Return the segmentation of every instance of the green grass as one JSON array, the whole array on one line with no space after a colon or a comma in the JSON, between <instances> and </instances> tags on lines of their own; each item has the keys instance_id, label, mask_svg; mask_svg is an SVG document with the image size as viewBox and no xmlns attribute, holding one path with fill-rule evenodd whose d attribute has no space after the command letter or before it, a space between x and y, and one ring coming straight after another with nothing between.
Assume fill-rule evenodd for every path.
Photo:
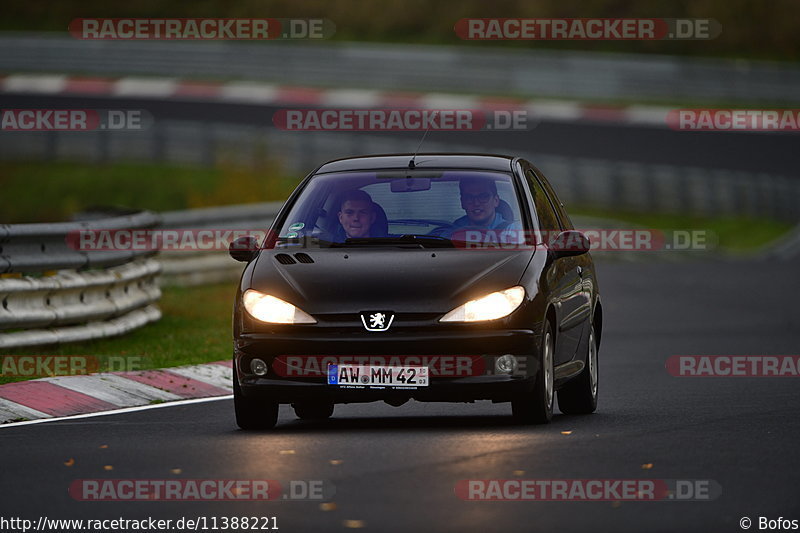
<instances>
[{"instance_id":1,"label":"green grass","mask_svg":"<svg viewBox=\"0 0 800 533\"><path fill-rule=\"evenodd\" d=\"M106 356L126 356L134 359L141 369L149 369L226 360L232 356L232 307L236 289L234 283L194 288L165 288L159 305L163 313L162 319L123 336L58 346L16 349L2 352L7 355L90 355L102 360ZM0 384L26 379L0 375Z\"/></svg>"},{"instance_id":2,"label":"green grass","mask_svg":"<svg viewBox=\"0 0 800 533\"><path fill-rule=\"evenodd\" d=\"M299 182L300 177L288 177L273 163L267 161L262 169L217 168L211 169L151 164L117 163L105 165L70 162L23 162L0 162L0 211L3 223L50 222L67 220L72 214L93 206L111 206L159 211L266 201L284 200Z\"/></svg>"},{"instance_id":3,"label":"green grass","mask_svg":"<svg viewBox=\"0 0 800 533\"><path fill-rule=\"evenodd\" d=\"M793 228L791 224L774 220L739 217L700 217L677 214L645 213L622 211L615 211L583 207L573 208L570 209L570 216L583 216L613 219L648 229L658 229L663 231L686 230L704 230L714 237L709 239L709 243L715 245L721 252L745 253L754 251L766 244L779 238Z\"/></svg>"}]
</instances>

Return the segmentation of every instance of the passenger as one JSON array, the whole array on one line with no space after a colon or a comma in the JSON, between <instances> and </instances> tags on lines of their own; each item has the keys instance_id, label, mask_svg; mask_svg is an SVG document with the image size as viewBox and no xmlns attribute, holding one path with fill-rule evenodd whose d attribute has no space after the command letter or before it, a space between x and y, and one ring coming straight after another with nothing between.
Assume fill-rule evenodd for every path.
<instances>
[{"instance_id":1,"label":"passenger","mask_svg":"<svg viewBox=\"0 0 800 533\"><path fill-rule=\"evenodd\" d=\"M522 228L519 222L505 219L498 209L501 203L494 180L486 178L462 178L459 183L461 207L465 210L466 214L453 222L451 237L456 231L458 235L464 234L458 229L467 228L474 228L490 230L497 236L499 242L523 242Z\"/></svg>"}]
</instances>

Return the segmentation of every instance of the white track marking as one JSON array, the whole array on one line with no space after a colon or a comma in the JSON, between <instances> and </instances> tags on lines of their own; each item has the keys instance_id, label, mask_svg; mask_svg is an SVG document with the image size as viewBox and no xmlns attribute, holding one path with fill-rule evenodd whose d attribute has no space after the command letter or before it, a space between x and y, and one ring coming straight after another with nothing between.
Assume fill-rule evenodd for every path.
<instances>
[{"instance_id":1,"label":"white track marking","mask_svg":"<svg viewBox=\"0 0 800 533\"><path fill-rule=\"evenodd\" d=\"M113 95L118 96L147 97L159 98L162 97L171 97L176 93L178 86L177 80L168 78L164 79L158 79L136 78L131 77L129 78L123 78L116 82L113 89Z\"/></svg>"},{"instance_id":2,"label":"white track marking","mask_svg":"<svg viewBox=\"0 0 800 533\"><path fill-rule=\"evenodd\" d=\"M558 101L529 101L526 106L530 115L539 119L546 119L560 121L575 121L581 119L583 111L580 105L572 102Z\"/></svg>"},{"instance_id":3,"label":"white track marking","mask_svg":"<svg viewBox=\"0 0 800 533\"><path fill-rule=\"evenodd\" d=\"M103 416L130 413L152 409L172 407L215 401L233 399L232 395L183 400L158 404L124 408L120 409L90 413L70 416L45 418L34 420L4 424L0 424L0 430L5 428L59 421L66 421Z\"/></svg>"},{"instance_id":4,"label":"white track marking","mask_svg":"<svg viewBox=\"0 0 800 533\"><path fill-rule=\"evenodd\" d=\"M274 85L259 83L237 82L232 82L226 84L221 87L220 96L222 100L264 104L276 101L278 93L278 88Z\"/></svg>"},{"instance_id":5,"label":"white track marking","mask_svg":"<svg viewBox=\"0 0 800 533\"><path fill-rule=\"evenodd\" d=\"M163 369L165 371L202 382L228 390L232 390L232 369L226 366L213 364L198 365L185 367L178 367Z\"/></svg>"},{"instance_id":6,"label":"white track marking","mask_svg":"<svg viewBox=\"0 0 800 533\"><path fill-rule=\"evenodd\" d=\"M0 397L0 420L8 420L18 418L39 418L48 419L53 416L12 401ZM10 413L12 418L6 418L3 413Z\"/></svg>"},{"instance_id":7,"label":"white track marking","mask_svg":"<svg viewBox=\"0 0 800 533\"><path fill-rule=\"evenodd\" d=\"M54 94L63 91L66 85L67 80L67 76L61 75L11 75L6 78L3 85L6 92L23 92L43 94Z\"/></svg>"},{"instance_id":8,"label":"white track marking","mask_svg":"<svg viewBox=\"0 0 800 533\"><path fill-rule=\"evenodd\" d=\"M135 381L108 374L98 374L89 376L68 376L47 378L43 380L50 382L73 391L79 392L119 407L127 407L147 404L153 400L160 400L164 401L182 399L178 396Z\"/></svg>"},{"instance_id":9,"label":"white track marking","mask_svg":"<svg viewBox=\"0 0 800 533\"><path fill-rule=\"evenodd\" d=\"M324 91L321 95L321 105L328 107L364 108L375 107L381 102L381 96L379 92L372 90L342 89Z\"/></svg>"}]
</instances>

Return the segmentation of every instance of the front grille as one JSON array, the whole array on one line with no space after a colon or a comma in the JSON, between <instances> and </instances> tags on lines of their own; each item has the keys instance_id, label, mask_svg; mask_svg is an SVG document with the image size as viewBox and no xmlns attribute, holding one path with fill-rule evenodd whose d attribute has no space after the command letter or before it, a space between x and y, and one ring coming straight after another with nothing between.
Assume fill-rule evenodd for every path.
<instances>
[{"instance_id":1,"label":"front grille","mask_svg":"<svg viewBox=\"0 0 800 533\"><path fill-rule=\"evenodd\" d=\"M441 316L441 313L404 313L400 314L396 314L392 326L393 327L398 324L407 323L429 322L434 320ZM361 319L359 314L355 313L343 313L341 314L315 314L314 317L321 321L332 323L345 323L350 322L361 326Z\"/></svg>"}]
</instances>

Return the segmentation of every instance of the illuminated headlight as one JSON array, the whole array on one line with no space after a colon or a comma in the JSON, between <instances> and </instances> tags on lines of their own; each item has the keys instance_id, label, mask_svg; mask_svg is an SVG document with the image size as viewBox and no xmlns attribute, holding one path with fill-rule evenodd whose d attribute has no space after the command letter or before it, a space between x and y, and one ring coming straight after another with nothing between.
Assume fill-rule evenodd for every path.
<instances>
[{"instance_id":1,"label":"illuminated headlight","mask_svg":"<svg viewBox=\"0 0 800 533\"><path fill-rule=\"evenodd\" d=\"M315 319L297 307L273 296L269 295L251 289L244 292L242 299L245 308L251 316L260 321L269 323L290 324L312 324L317 323Z\"/></svg>"},{"instance_id":2,"label":"illuminated headlight","mask_svg":"<svg viewBox=\"0 0 800 533\"><path fill-rule=\"evenodd\" d=\"M517 286L501 291L495 292L481 298L470 301L454 309L441 318L439 322L470 322L494 320L507 316L517 309L524 299L525 291L523 287Z\"/></svg>"}]
</instances>

